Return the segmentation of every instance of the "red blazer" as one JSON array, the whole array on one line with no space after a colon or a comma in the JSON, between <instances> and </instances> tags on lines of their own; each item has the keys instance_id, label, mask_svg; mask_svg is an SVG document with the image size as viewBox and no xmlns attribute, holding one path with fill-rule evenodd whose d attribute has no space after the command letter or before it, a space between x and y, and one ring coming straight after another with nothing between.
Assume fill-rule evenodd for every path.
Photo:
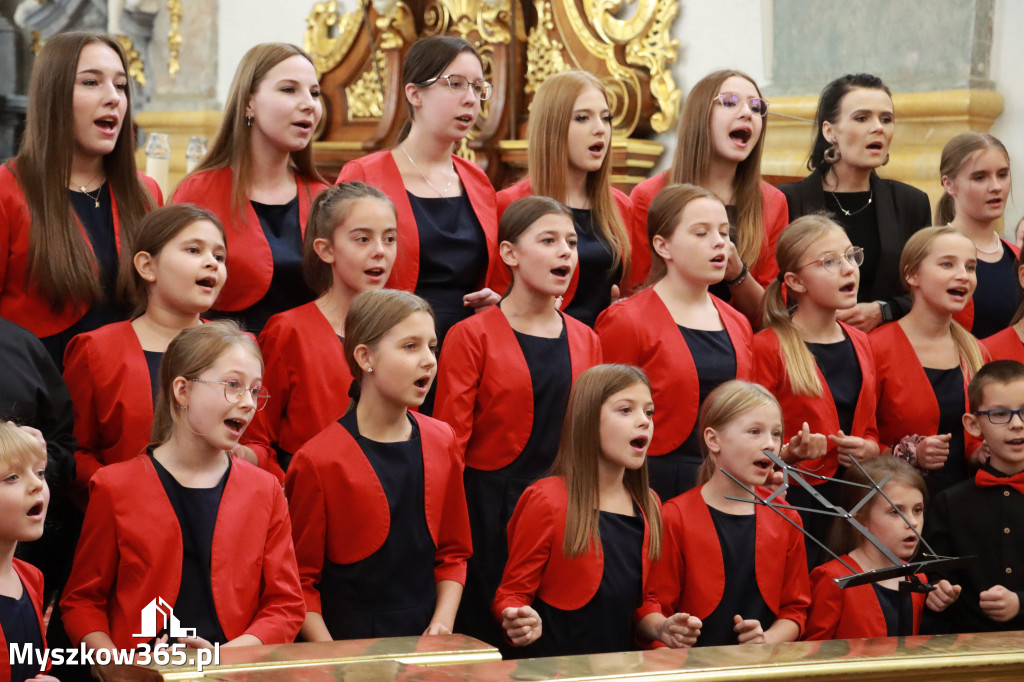
<instances>
[{"instance_id":1,"label":"red blazer","mask_svg":"<svg viewBox=\"0 0 1024 682\"><path fill-rule=\"evenodd\" d=\"M674 498L662 506L664 536L661 557L652 567L650 583L658 603L647 608L642 615L659 611L667 616L681 611L703 619L712 614L722 599L725 586L725 569L722 551L710 511L701 494L702 486ZM762 504L755 507L756 520L755 545L755 569L758 588L766 604L778 619L792 619L803 632L810 599L810 590L803 533ZM788 509L784 512L795 523L802 525L796 510ZM758 488L761 495L768 495L768 490Z\"/></svg>"},{"instance_id":2,"label":"red blazer","mask_svg":"<svg viewBox=\"0 0 1024 682\"><path fill-rule=\"evenodd\" d=\"M137 336L129 321L110 324L72 338L65 352L64 378L73 402L74 420L74 435L77 440L76 459L76 479L71 490L72 499L83 511L86 507L90 480L101 467L133 458L143 452L150 441L153 418L152 388L146 358Z\"/></svg>"},{"instance_id":3,"label":"red blazer","mask_svg":"<svg viewBox=\"0 0 1024 682\"><path fill-rule=\"evenodd\" d=\"M65 627L75 645L87 634L97 631L108 633L117 648L134 648L138 643L132 635L141 631L141 610L158 596L173 605L180 589L183 546L180 526L149 455L141 455L131 460L102 468L92 479L89 503L70 576L61 601ZM211 579L216 615L228 640L252 633L265 644L293 642L305 616L285 497L277 479L238 458L232 459L215 526L211 558Z\"/></svg>"},{"instance_id":4,"label":"red blazer","mask_svg":"<svg viewBox=\"0 0 1024 682\"><path fill-rule=\"evenodd\" d=\"M232 192L233 174L230 168L223 168L190 175L183 180L172 196L172 204L191 203L211 211L222 222L226 235L228 277L213 307L217 310L228 311L244 310L261 300L269 289L273 275L273 255L254 208L249 202L245 203L243 215L239 217L232 204ZM296 176L300 230L304 235L312 201L327 185Z\"/></svg>"},{"instance_id":5,"label":"red blazer","mask_svg":"<svg viewBox=\"0 0 1024 682\"><path fill-rule=\"evenodd\" d=\"M963 326L968 331L973 331L974 313L974 300L972 295L964 309L958 313L954 314L953 319ZM1009 242L1004 239L999 238L1005 248L1008 248L1018 260L1020 257L1020 251L1016 245Z\"/></svg>"},{"instance_id":6,"label":"red blazer","mask_svg":"<svg viewBox=\"0 0 1024 682\"><path fill-rule=\"evenodd\" d=\"M284 474L278 465L274 445L293 455L309 440L343 415L349 403L348 392L352 379L340 339L314 301L270 317L259 338L265 365L263 383L271 396L266 408L258 412L246 432L243 441L256 452L262 468L265 461L274 466L270 469L283 482Z\"/></svg>"},{"instance_id":7,"label":"red blazer","mask_svg":"<svg viewBox=\"0 0 1024 682\"><path fill-rule=\"evenodd\" d=\"M876 594L871 584L842 589L837 586L834 580L851 574L836 558L812 570L810 577L812 596L804 639L809 640L852 639L887 637L887 628L884 616ZM922 593L913 593L913 635L918 634L926 596ZM864 571L847 553L841 557L858 573ZM927 581L925 574L916 574L923 581Z\"/></svg>"},{"instance_id":8,"label":"red blazer","mask_svg":"<svg viewBox=\"0 0 1024 682\"><path fill-rule=\"evenodd\" d=\"M348 162L343 166L336 183L360 181L378 188L389 196L396 207L399 237L397 258L387 284L391 288L414 291L419 280L419 236L413 211L399 171L390 150L382 150ZM489 286L499 266L505 268L498 255L497 242L497 219L495 191L483 170L475 164L453 155L452 160L485 236L489 262L487 276L480 286Z\"/></svg>"},{"instance_id":9,"label":"red blazer","mask_svg":"<svg viewBox=\"0 0 1024 682\"><path fill-rule=\"evenodd\" d=\"M3 164L0 168L0 317L25 327L42 339L66 330L78 321L87 311L86 307L73 308L69 306L57 312L52 311L48 302L43 299L27 281L30 221L29 209L22 189L9 164ZM139 178L159 206L164 200L154 179L139 173ZM121 235L117 200L111 195L115 243L120 253Z\"/></svg>"},{"instance_id":10,"label":"red blazer","mask_svg":"<svg viewBox=\"0 0 1024 682\"><path fill-rule=\"evenodd\" d=\"M1011 326L981 341L982 344L990 354L992 360L1014 360L1024 363L1024 344L1015 329Z\"/></svg>"},{"instance_id":11,"label":"red blazer","mask_svg":"<svg viewBox=\"0 0 1024 682\"><path fill-rule=\"evenodd\" d=\"M651 382L654 402L658 411L657 424L648 452L648 456L660 456L672 451L685 441L696 423L699 409L699 382L696 367L683 337L667 308L652 287L608 308L599 316L595 327L602 344L604 362L637 365L646 372ZM750 324L746 318L726 303L711 294L712 300L730 337L736 355L737 379L753 380L752 335Z\"/></svg>"},{"instance_id":12,"label":"red blazer","mask_svg":"<svg viewBox=\"0 0 1024 682\"><path fill-rule=\"evenodd\" d=\"M588 552L578 557L568 558L562 552L567 517L568 497L564 477L549 477L536 482L525 490L508 525L509 558L492 604L492 614L500 622L504 608L531 605L537 596L551 606L564 610L577 610L586 605L596 593L603 577L604 563L603 550L592 546ZM649 525L644 517L644 537L642 547L642 588L644 603L637 611L637 620L645 607L656 606L647 588L650 563L648 558L650 537Z\"/></svg>"},{"instance_id":13,"label":"red blazer","mask_svg":"<svg viewBox=\"0 0 1024 682\"><path fill-rule=\"evenodd\" d=\"M650 253L645 230L638 232L632 228L632 206L628 196L616 188L609 188L627 233L631 249L630 267L628 274L623 263L623 275L619 285L624 296L643 282L650 268ZM533 195L530 179L527 178L497 193L497 213L499 221L510 204L519 199ZM499 263L493 282L499 286L496 291L503 292L511 284L511 274L507 267ZM578 284L579 272L578 268L573 272L569 286L563 297L561 309L565 309L573 299Z\"/></svg>"},{"instance_id":14,"label":"red blazer","mask_svg":"<svg viewBox=\"0 0 1024 682\"><path fill-rule=\"evenodd\" d=\"M315 585L319 583L325 558L335 563L348 564L364 559L378 550L387 539L391 525L389 506L383 489L369 461L349 432L335 421L301 448L291 462L286 477L285 488L294 524L292 531L306 608L312 612L321 612L320 594ZM450 580L464 585L467 561L472 552L470 529L460 462L453 433L447 424L417 413L412 413L420 429L424 475L424 511L429 532L436 546L434 581Z\"/></svg>"},{"instance_id":15,"label":"red blazer","mask_svg":"<svg viewBox=\"0 0 1024 682\"><path fill-rule=\"evenodd\" d=\"M781 232L789 223L787 202L782 192L765 181L761 181L760 186L762 197L762 211L765 236L759 258L755 264L748 264L751 275L765 288L777 276L779 271L775 257L775 246ZM631 192L633 226L630 232L638 232L647 235L647 216L650 205L657 194L667 185L668 170L641 182Z\"/></svg>"},{"instance_id":16,"label":"red blazer","mask_svg":"<svg viewBox=\"0 0 1024 682\"><path fill-rule=\"evenodd\" d=\"M778 337L774 330L766 329L753 336L754 380L769 389L780 402L783 414L786 437L790 437L800 431L803 422L807 421L812 432L833 435L839 432L839 419L834 400L820 368L814 367L822 389L821 397L794 394L789 381ZM877 442L875 364L867 334L840 321L841 328L853 343L861 373L862 381L854 416L851 435ZM838 466L838 449L834 443L829 442L829 449L824 458L799 462L798 467L822 476L834 476ZM819 484L818 479L807 479L811 484Z\"/></svg>"},{"instance_id":17,"label":"red blazer","mask_svg":"<svg viewBox=\"0 0 1024 682\"><path fill-rule=\"evenodd\" d=\"M41 570L22 560L13 557L13 567L31 601L34 608L42 642L43 648L46 648L45 627L42 610L44 605L44 581ZM0 648L4 653L0 658L0 680L7 680L11 678L10 652L9 644L1 626L0 628ZM49 661L45 667L48 671L50 667ZM31 654L35 657L35 651Z\"/></svg>"},{"instance_id":18,"label":"red blazer","mask_svg":"<svg viewBox=\"0 0 1024 682\"><path fill-rule=\"evenodd\" d=\"M533 395L530 371L513 330L499 306L493 306L455 325L447 335L438 374L434 416L452 425L465 466L488 471L500 469L514 461L526 446L533 427ZM573 382L587 369L601 363L601 348L597 335L585 325L564 314Z\"/></svg>"},{"instance_id":19,"label":"red blazer","mask_svg":"<svg viewBox=\"0 0 1024 682\"><path fill-rule=\"evenodd\" d=\"M937 435L940 418L939 406L923 367L902 328L898 322L883 325L870 332L869 339L874 354L877 398L876 412L879 441L882 448L890 447L902 437L915 434L924 436ZM982 442L964 430L965 454L969 460ZM969 381L964 376L964 412L969 411L967 388Z\"/></svg>"}]
</instances>

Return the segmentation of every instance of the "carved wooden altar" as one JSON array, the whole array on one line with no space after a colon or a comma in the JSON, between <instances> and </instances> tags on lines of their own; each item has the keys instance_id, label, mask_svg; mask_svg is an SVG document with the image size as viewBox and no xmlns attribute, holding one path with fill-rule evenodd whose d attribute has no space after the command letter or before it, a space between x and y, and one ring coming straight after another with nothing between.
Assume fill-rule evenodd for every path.
<instances>
[{"instance_id":1,"label":"carved wooden altar","mask_svg":"<svg viewBox=\"0 0 1024 682\"><path fill-rule=\"evenodd\" d=\"M483 58L485 76L494 86L492 97L483 104L480 120L456 152L482 166L498 189L522 175L526 159L526 123L533 94L547 76L571 68L587 70L601 79L608 91L613 117L613 183L626 191L645 177L663 152L659 143L644 138L673 129L682 98L668 66L675 61L678 42L670 37L671 25L678 12L678 3L650 0L558 0L364 0L357 11L339 14L337 0L316 3L307 21L305 44L320 74L326 112L316 145L316 158L325 176L334 178L344 162L394 145L408 113L401 84L401 68L406 50L419 37L439 34L458 35L475 45Z\"/></svg>"}]
</instances>

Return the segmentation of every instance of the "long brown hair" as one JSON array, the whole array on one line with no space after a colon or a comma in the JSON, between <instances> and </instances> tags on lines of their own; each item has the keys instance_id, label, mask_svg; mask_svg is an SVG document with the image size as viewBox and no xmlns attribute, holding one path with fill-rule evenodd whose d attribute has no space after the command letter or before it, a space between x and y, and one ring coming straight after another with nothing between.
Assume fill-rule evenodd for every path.
<instances>
[{"instance_id":1,"label":"long brown hair","mask_svg":"<svg viewBox=\"0 0 1024 682\"><path fill-rule=\"evenodd\" d=\"M688 204L697 199L706 198L721 203L721 199L711 191L701 186L690 184L668 185L660 191L651 203L647 215L647 243L651 256L651 266L648 277L644 284L645 287L651 286L667 275L667 264L654 248L653 240L656 235L669 241L680 224L683 212Z\"/></svg>"},{"instance_id":2,"label":"long brown hair","mask_svg":"<svg viewBox=\"0 0 1024 682\"><path fill-rule=\"evenodd\" d=\"M583 71L566 71L549 76L538 88L533 101L528 124L528 166L532 194L551 197L565 204L568 199L567 176L568 163L567 132L571 123L575 101L589 87L599 91L607 102L607 89L595 76ZM622 262L625 280L631 259L631 248L626 230L611 193L611 135L608 136L606 153L600 168L586 175L586 192L595 227L612 251L612 270Z\"/></svg>"},{"instance_id":3,"label":"long brown hair","mask_svg":"<svg viewBox=\"0 0 1024 682\"><path fill-rule=\"evenodd\" d=\"M553 475L564 476L568 494L568 505L564 540L562 550L569 557L580 556L591 547L600 548L599 525L599 460L601 456L600 425L602 406L613 395L637 383L642 383L650 390L650 381L641 369L621 364L607 364L590 368L581 374L572 388L562 430L559 448L553 467ZM650 531L649 558L656 559L660 556L662 531L659 506L655 494L649 489L647 461L637 470L625 470L623 483L627 491L646 517Z\"/></svg>"},{"instance_id":4,"label":"long brown hair","mask_svg":"<svg viewBox=\"0 0 1024 682\"><path fill-rule=\"evenodd\" d=\"M221 320L188 328L180 332L169 344L162 360L160 371L160 383L151 435L151 442L158 445L168 442L180 417L178 404L174 396L174 380L179 377L193 379L215 363L218 358L234 346L240 346L246 349L259 361L262 371L263 361L259 348L251 335L244 333L233 320Z\"/></svg>"},{"instance_id":5,"label":"long brown hair","mask_svg":"<svg viewBox=\"0 0 1024 682\"><path fill-rule=\"evenodd\" d=\"M306 52L297 46L285 43L263 43L250 48L240 61L231 83L222 121L208 153L193 172L230 168L233 177L232 188L232 204L236 212L242 213L247 201L246 195L253 179L252 161L251 130L246 121L246 109L250 98L257 90L269 71L285 60L295 56L301 56L312 64L312 60ZM313 161L312 138L307 146L290 154L290 165L296 175L308 181L328 184L319 173Z\"/></svg>"},{"instance_id":6,"label":"long brown hair","mask_svg":"<svg viewBox=\"0 0 1024 682\"><path fill-rule=\"evenodd\" d=\"M945 235L954 235L970 240L953 227L945 225L924 228L914 233L907 241L901 254L900 267L901 280L905 288L910 289L908 277L916 273L921 264L927 256L935 240ZM965 376L969 380L984 363L984 357L978 340L955 320L951 320L950 331L958 352Z\"/></svg>"},{"instance_id":7,"label":"long brown hair","mask_svg":"<svg viewBox=\"0 0 1024 682\"><path fill-rule=\"evenodd\" d=\"M764 327L775 331L780 343L780 348L788 380L794 393L799 395L822 396L822 388L817 372L817 364L797 330L784 297L785 283L776 277L766 289L762 305ZM776 245L776 257L781 275L797 271L806 260L806 254L815 242L826 236L830 231L844 229L823 214L810 214L797 219L782 231Z\"/></svg>"},{"instance_id":8,"label":"long brown hair","mask_svg":"<svg viewBox=\"0 0 1024 682\"><path fill-rule=\"evenodd\" d=\"M710 131L710 123L715 99L724 81L731 77L743 78L751 83L761 96L760 89L751 77L737 70L720 70L712 73L700 80L691 91L681 113L675 152L671 168L668 173L668 183L677 184L684 183L700 185L707 181L714 152L714 146ZM760 258L765 236L761 187L761 160L767 129L767 118L764 118L760 136L748 157L737 166L733 187L736 210L736 248L742 261L753 268Z\"/></svg>"},{"instance_id":9,"label":"long brown hair","mask_svg":"<svg viewBox=\"0 0 1024 682\"><path fill-rule=\"evenodd\" d=\"M48 40L36 58L30 79L25 133L12 169L24 194L30 218L27 279L54 312L93 305L103 297L95 254L69 202L68 194L75 144L73 105L78 60L83 49L90 44L104 44L116 53L126 74L128 70L127 61L120 43L110 36L84 32L59 33ZM102 159L112 198L116 202L122 249L125 253L142 218L156 203L140 180L136 169L132 119L130 86L124 91L127 105L119 136L112 151Z\"/></svg>"},{"instance_id":10,"label":"long brown hair","mask_svg":"<svg viewBox=\"0 0 1024 682\"><path fill-rule=\"evenodd\" d=\"M989 148L994 148L1000 150L1006 159L1009 167L1009 155L1003 143L997 138L989 134L976 131L969 131L955 136L948 141L943 149L940 161L940 178L956 178L963 169L965 165L976 153ZM955 201L948 191L944 190L942 195L937 203L934 216L935 224L942 225L950 223L956 215Z\"/></svg>"}]
</instances>

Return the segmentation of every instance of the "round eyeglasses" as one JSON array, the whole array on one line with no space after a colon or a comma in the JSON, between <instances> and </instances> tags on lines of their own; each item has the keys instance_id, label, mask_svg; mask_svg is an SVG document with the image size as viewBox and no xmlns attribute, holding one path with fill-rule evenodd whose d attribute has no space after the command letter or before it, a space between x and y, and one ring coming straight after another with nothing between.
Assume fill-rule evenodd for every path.
<instances>
[{"instance_id":1,"label":"round eyeglasses","mask_svg":"<svg viewBox=\"0 0 1024 682\"><path fill-rule=\"evenodd\" d=\"M478 99L482 101L488 100L492 93L492 84L484 80L470 81L465 77L457 75L439 75L439 76L416 84L420 87L427 87L442 79L447 81L449 88L454 94L463 95L467 90L467 88L471 89Z\"/></svg>"},{"instance_id":2,"label":"round eyeglasses","mask_svg":"<svg viewBox=\"0 0 1024 682\"><path fill-rule=\"evenodd\" d=\"M986 416L990 423L996 425L1002 425L1010 423L1015 415L1019 417L1024 424L1024 409L1011 410L1006 408L997 408L992 410L978 411L972 413L977 416Z\"/></svg>"},{"instance_id":3,"label":"round eyeglasses","mask_svg":"<svg viewBox=\"0 0 1024 682\"><path fill-rule=\"evenodd\" d=\"M218 381L198 379L188 379L188 381L223 386L224 396L227 402L233 404L237 404L241 402L243 395L249 394L257 411L262 410L266 405L269 400L270 395L266 388L261 385L248 388L239 382L234 380L224 381Z\"/></svg>"},{"instance_id":4,"label":"round eyeglasses","mask_svg":"<svg viewBox=\"0 0 1024 682\"><path fill-rule=\"evenodd\" d=\"M758 97L752 97L745 100L737 93L727 92L723 92L712 98L712 102L717 102L727 109L732 108L739 107L744 100L753 114L763 117L767 116L769 105L768 101Z\"/></svg>"},{"instance_id":5,"label":"round eyeglasses","mask_svg":"<svg viewBox=\"0 0 1024 682\"><path fill-rule=\"evenodd\" d=\"M844 261L854 267L859 267L864 261L864 249L860 247L851 247L844 254L828 253L799 267L802 268L815 264L820 264L822 267L831 272L839 272Z\"/></svg>"}]
</instances>

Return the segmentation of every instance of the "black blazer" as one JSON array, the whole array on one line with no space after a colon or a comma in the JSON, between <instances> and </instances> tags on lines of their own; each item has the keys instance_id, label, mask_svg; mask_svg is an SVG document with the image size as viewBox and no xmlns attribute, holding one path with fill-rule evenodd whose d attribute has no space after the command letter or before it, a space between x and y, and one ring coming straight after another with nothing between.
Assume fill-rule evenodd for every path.
<instances>
[{"instance_id":1,"label":"black blazer","mask_svg":"<svg viewBox=\"0 0 1024 682\"><path fill-rule=\"evenodd\" d=\"M873 172L870 181L879 232L881 251L875 280L871 294L872 300L885 300L890 304L897 319L908 313L913 302L903 287L899 274L899 263L903 247L911 235L918 230L931 224L931 213L928 197L923 191L901 182L880 178ZM801 181L781 185L777 188L787 197L790 222L804 215L825 211L825 193L822 187L822 168L818 168Z\"/></svg>"}]
</instances>

